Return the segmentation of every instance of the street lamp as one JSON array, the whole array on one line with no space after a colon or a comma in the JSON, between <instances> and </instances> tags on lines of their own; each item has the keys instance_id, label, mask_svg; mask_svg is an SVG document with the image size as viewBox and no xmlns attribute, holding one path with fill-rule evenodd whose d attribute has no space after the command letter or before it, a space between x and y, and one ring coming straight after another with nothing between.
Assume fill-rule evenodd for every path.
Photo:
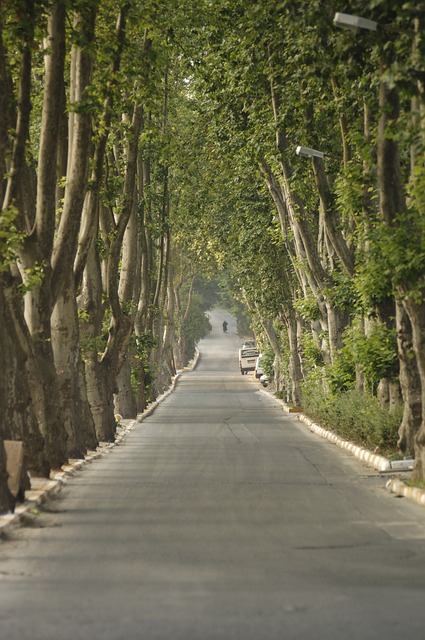
<instances>
[{"instance_id":1,"label":"street lamp","mask_svg":"<svg viewBox=\"0 0 425 640\"><path fill-rule=\"evenodd\" d=\"M378 23L374 21L361 17L349 14L337 12L334 17L334 24L343 28L349 29L353 31L357 31L360 29L365 29L371 31L377 31Z\"/></svg>"},{"instance_id":2,"label":"street lamp","mask_svg":"<svg viewBox=\"0 0 425 640\"><path fill-rule=\"evenodd\" d=\"M322 152L312 148L301 146L297 146L296 151L297 155L303 155L301 156L311 157L324 158L325 154Z\"/></svg>"}]
</instances>

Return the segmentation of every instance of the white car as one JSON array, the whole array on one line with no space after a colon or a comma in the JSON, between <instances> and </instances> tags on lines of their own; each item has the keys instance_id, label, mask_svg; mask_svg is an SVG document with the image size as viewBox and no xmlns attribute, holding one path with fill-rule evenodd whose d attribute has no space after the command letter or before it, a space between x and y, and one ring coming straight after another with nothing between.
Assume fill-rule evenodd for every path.
<instances>
[{"instance_id":1,"label":"white car","mask_svg":"<svg viewBox=\"0 0 425 640\"><path fill-rule=\"evenodd\" d=\"M269 383L269 378L265 375L261 375L260 379L260 383L261 383L263 387L267 387Z\"/></svg>"},{"instance_id":2,"label":"white car","mask_svg":"<svg viewBox=\"0 0 425 640\"><path fill-rule=\"evenodd\" d=\"M264 372L261 366L261 362L262 356L261 354L257 357L254 370L254 374L256 379L260 379L263 374L264 376Z\"/></svg>"},{"instance_id":3,"label":"white car","mask_svg":"<svg viewBox=\"0 0 425 640\"><path fill-rule=\"evenodd\" d=\"M242 375L246 374L250 371L254 371L256 362L258 357L259 353L256 347L248 347L239 349L239 364L240 370Z\"/></svg>"}]
</instances>

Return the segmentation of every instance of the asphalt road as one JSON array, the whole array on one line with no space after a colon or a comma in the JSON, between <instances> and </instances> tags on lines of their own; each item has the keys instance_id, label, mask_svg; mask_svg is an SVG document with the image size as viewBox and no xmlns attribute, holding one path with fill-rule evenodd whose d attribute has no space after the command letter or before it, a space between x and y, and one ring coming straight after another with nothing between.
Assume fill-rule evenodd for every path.
<instances>
[{"instance_id":1,"label":"asphalt road","mask_svg":"<svg viewBox=\"0 0 425 640\"><path fill-rule=\"evenodd\" d=\"M352 457L313 433L261 391L254 379L239 374L237 359L238 338L233 320L223 312L215 313L213 333L200 344L201 357L197 370L183 375L173 393L117 447L84 470L67 485L59 499L52 500L31 527L18 530L10 540L0 543L0 638L6 640L241 640L380 639L423 638L425 633L425 509L385 492L385 480ZM221 323L225 316L229 322L229 334L222 334Z\"/></svg>"}]
</instances>

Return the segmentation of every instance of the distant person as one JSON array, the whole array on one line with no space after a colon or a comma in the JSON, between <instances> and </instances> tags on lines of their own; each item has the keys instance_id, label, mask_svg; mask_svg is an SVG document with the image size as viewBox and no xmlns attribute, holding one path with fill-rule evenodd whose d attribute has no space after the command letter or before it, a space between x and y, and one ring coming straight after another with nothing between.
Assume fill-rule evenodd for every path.
<instances>
[{"instance_id":1,"label":"distant person","mask_svg":"<svg viewBox=\"0 0 425 640\"><path fill-rule=\"evenodd\" d=\"M227 332L228 323L225 321L224 320L222 324L223 332L227 333L225 332Z\"/></svg>"}]
</instances>

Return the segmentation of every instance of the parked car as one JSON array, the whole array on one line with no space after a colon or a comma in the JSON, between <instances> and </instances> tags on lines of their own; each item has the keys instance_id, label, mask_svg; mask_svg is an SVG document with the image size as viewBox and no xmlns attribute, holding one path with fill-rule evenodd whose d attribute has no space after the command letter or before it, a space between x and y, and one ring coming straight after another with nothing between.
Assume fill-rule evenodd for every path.
<instances>
[{"instance_id":1,"label":"parked car","mask_svg":"<svg viewBox=\"0 0 425 640\"><path fill-rule=\"evenodd\" d=\"M244 341L241 347L242 349L249 348L254 348L256 345L255 340L250 339Z\"/></svg>"},{"instance_id":2,"label":"parked car","mask_svg":"<svg viewBox=\"0 0 425 640\"><path fill-rule=\"evenodd\" d=\"M269 383L269 379L267 375L263 374L260 378L260 382L263 387L267 387Z\"/></svg>"},{"instance_id":3,"label":"parked car","mask_svg":"<svg viewBox=\"0 0 425 640\"><path fill-rule=\"evenodd\" d=\"M242 375L246 374L250 371L254 371L257 358L258 358L259 352L256 347L248 347L246 348L242 347L239 351L239 362L240 370Z\"/></svg>"},{"instance_id":4,"label":"parked car","mask_svg":"<svg viewBox=\"0 0 425 640\"><path fill-rule=\"evenodd\" d=\"M257 357L254 370L254 374L256 379L260 379L263 374L264 376L264 372L261 366L261 362L262 356L261 354Z\"/></svg>"}]
</instances>

